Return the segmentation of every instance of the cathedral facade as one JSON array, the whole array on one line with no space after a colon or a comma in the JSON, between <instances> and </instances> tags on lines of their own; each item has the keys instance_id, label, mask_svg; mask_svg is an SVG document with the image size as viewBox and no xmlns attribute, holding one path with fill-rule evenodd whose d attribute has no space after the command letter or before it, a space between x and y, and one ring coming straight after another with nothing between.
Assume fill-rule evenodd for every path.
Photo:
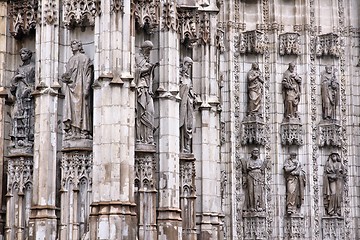
<instances>
[{"instance_id":1,"label":"cathedral facade","mask_svg":"<svg viewBox=\"0 0 360 240\"><path fill-rule=\"evenodd\" d=\"M58 240L180 240L327 239L360 239L360 173L360 80L360 2L355 0L58 0L1 0L0 6L0 169L0 239Z\"/></svg>"}]
</instances>

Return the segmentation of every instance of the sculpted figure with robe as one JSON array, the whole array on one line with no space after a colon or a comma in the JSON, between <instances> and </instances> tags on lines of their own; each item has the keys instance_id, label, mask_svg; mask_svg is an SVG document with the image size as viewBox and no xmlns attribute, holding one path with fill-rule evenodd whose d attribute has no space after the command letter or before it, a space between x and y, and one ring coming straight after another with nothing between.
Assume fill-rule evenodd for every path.
<instances>
[{"instance_id":1,"label":"sculpted figure with robe","mask_svg":"<svg viewBox=\"0 0 360 240\"><path fill-rule=\"evenodd\" d=\"M291 152L290 157L286 160L284 164L284 168L286 183L286 199L287 213L290 215L298 212L304 200L304 190L306 183L306 178L304 170L302 168L300 161L299 161L295 152Z\"/></svg>"},{"instance_id":2,"label":"sculpted figure with robe","mask_svg":"<svg viewBox=\"0 0 360 240\"><path fill-rule=\"evenodd\" d=\"M247 73L247 80L248 88L247 86L248 94L248 102L247 115L250 116L261 116L260 109L261 109L263 94L263 86L264 80L261 72L257 63L253 63L252 66L251 70Z\"/></svg>"},{"instance_id":3,"label":"sculpted figure with robe","mask_svg":"<svg viewBox=\"0 0 360 240\"><path fill-rule=\"evenodd\" d=\"M154 64L150 63L150 53L153 47L153 42L146 40L142 45L139 54L137 54L135 59L136 63L136 67L135 78L137 89L137 96L136 119L136 143L154 144L153 132L154 130L154 111L153 96L152 87L154 75L154 70L160 64L156 63Z\"/></svg>"},{"instance_id":4,"label":"sculpted figure with robe","mask_svg":"<svg viewBox=\"0 0 360 240\"><path fill-rule=\"evenodd\" d=\"M180 114L179 124L180 128L180 144L181 152L186 153L191 153L192 151L191 147L191 143L193 131L193 125L194 105L195 95L193 89L192 80L190 76L190 70L194 61L189 57L185 57L183 61L183 65L180 74L180 81L179 92L181 100L179 112Z\"/></svg>"},{"instance_id":5,"label":"sculpted figure with robe","mask_svg":"<svg viewBox=\"0 0 360 240\"><path fill-rule=\"evenodd\" d=\"M323 119L326 120L336 120L337 110L338 104L339 106L340 94L339 83L332 68L332 66L326 66L324 71L321 75L321 87L322 107Z\"/></svg>"},{"instance_id":6,"label":"sculpted figure with robe","mask_svg":"<svg viewBox=\"0 0 360 240\"><path fill-rule=\"evenodd\" d=\"M324 182L323 186L324 190L324 204L326 211L328 215L332 216L336 215L341 216L341 207L343 196L344 179L345 173L345 169L340 157L338 153L331 153L325 165L324 170L325 168L324 175Z\"/></svg>"},{"instance_id":7,"label":"sculpted figure with robe","mask_svg":"<svg viewBox=\"0 0 360 240\"><path fill-rule=\"evenodd\" d=\"M299 101L300 103L301 87L301 82L302 80L300 76L296 73L295 69L295 65L294 63L290 63L288 68L285 72L283 76L282 84L283 88L284 106L284 116L287 120L294 119L294 118L299 119L298 107Z\"/></svg>"},{"instance_id":8,"label":"sculpted figure with robe","mask_svg":"<svg viewBox=\"0 0 360 240\"><path fill-rule=\"evenodd\" d=\"M17 149L22 149L26 152L30 152L33 144L34 138L34 99L31 93L33 92L35 83L35 64L31 61L32 55L32 51L26 48L22 48L20 51L20 56L23 63L16 71L14 76L11 81L10 92L15 98L14 106L12 110L12 127L10 135L11 138L10 151Z\"/></svg>"},{"instance_id":9,"label":"sculpted figure with robe","mask_svg":"<svg viewBox=\"0 0 360 240\"><path fill-rule=\"evenodd\" d=\"M63 89L63 93L65 94L63 114L63 118L65 134L65 140L70 139L91 139L92 128L92 124L90 111L91 107L91 85L93 81L93 65L91 60L84 52L82 42L74 39L71 43L71 47L73 54L66 65L66 72L63 74L61 79L64 84Z\"/></svg>"}]
</instances>

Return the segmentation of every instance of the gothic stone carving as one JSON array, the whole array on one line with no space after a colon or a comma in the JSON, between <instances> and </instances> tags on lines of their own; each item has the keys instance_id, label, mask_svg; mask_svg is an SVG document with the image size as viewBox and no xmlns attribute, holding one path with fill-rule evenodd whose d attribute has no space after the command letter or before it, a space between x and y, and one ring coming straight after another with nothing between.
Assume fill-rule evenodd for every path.
<instances>
[{"instance_id":1,"label":"gothic stone carving","mask_svg":"<svg viewBox=\"0 0 360 240\"><path fill-rule=\"evenodd\" d=\"M302 80L300 76L296 73L295 68L295 64L293 63L289 63L289 67L288 68L285 72L283 76L282 83L282 87L284 102L284 122L286 122L294 120L300 120L300 118L298 110L298 105L300 101L301 91L301 82Z\"/></svg>"},{"instance_id":2,"label":"gothic stone carving","mask_svg":"<svg viewBox=\"0 0 360 240\"><path fill-rule=\"evenodd\" d=\"M28 49L24 48L19 51L23 63L16 71L14 76L11 81L10 93L15 97L14 105L12 111L12 129L10 134L11 142L9 149L10 154L15 153L31 153L34 139L34 100L31 94L34 90L35 78L35 66L33 62L31 62L32 52Z\"/></svg>"},{"instance_id":3,"label":"gothic stone carving","mask_svg":"<svg viewBox=\"0 0 360 240\"><path fill-rule=\"evenodd\" d=\"M341 125L336 123L337 122L328 122L324 121L319 124L319 146L321 147L328 146L341 147L343 144Z\"/></svg>"},{"instance_id":4,"label":"gothic stone carving","mask_svg":"<svg viewBox=\"0 0 360 240\"><path fill-rule=\"evenodd\" d=\"M330 240L345 239L345 223L343 218L339 217L323 217L322 220L322 239Z\"/></svg>"},{"instance_id":5,"label":"gothic stone carving","mask_svg":"<svg viewBox=\"0 0 360 240\"><path fill-rule=\"evenodd\" d=\"M167 1L163 3L163 15L162 13L163 19L163 24L164 28L168 30L171 29L175 31L179 30L178 29L177 22L177 12L175 3L171 1Z\"/></svg>"},{"instance_id":6,"label":"gothic stone carving","mask_svg":"<svg viewBox=\"0 0 360 240\"><path fill-rule=\"evenodd\" d=\"M142 28L149 34L153 33L156 28L158 27L159 23L159 4L160 4L158 0L135 0L134 7L134 13L135 19L139 27Z\"/></svg>"},{"instance_id":7,"label":"gothic stone carving","mask_svg":"<svg viewBox=\"0 0 360 240\"><path fill-rule=\"evenodd\" d=\"M12 217L6 217L6 226L8 226L6 233L6 239L19 239L17 238L25 239L29 234L29 216L31 205L32 194L33 176L33 161L32 157L18 157L14 158L9 158L7 164L7 206L6 210L8 215ZM20 233L21 237L18 237Z\"/></svg>"},{"instance_id":8,"label":"gothic stone carving","mask_svg":"<svg viewBox=\"0 0 360 240\"><path fill-rule=\"evenodd\" d=\"M251 30L253 31L248 31L241 33L239 37L238 48L239 52L244 54L248 53L259 54L263 54L265 48L264 33L260 31L256 30Z\"/></svg>"},{"instance_id":9,"label":"gothic stone carving","mask_svg":"<svg viewBox=\"0 0 360 240\"><path fill-rule=\"evenodd\" d=\"M182 9L178 9L178 14L179 26L180 36L181 42L185 44L186 46L190 48L196 45L198 41L200 33L199 27L200 21L200 17L198 12L195 8L191 8L187 9L181 8Z\"/></svg>"},{"instance_id":10,"label":"gothic stone carving","mask_svg":"<svg viewBox=\"0 0 360 240\"><path fill-rule=\"evenodd\" d=\"M293 215L288 218L287 217L286 226L286 234L287 238L286 239L296 240L300 240L305 239L305 236L306 222L305 222L303 217L301 216L295 216Z\"/></svg>"},{"instance_id":11,"label":"gothic stone carving","mask_svg":"<svg viewBox=\"0 0 360 240\"><path fill-rule=\"evenodd\" d=\"M152 85L154 74L154 70L160 64L158 63L153 64L149 62L150 52L153 47L152 41L145 41L142 45L139 54L137 54L135 59L136 63L135 81L137 88L137 97L136 120L136 143L154 144L153 133L154 129L154 109L153 98Z\"/></svg>"},{"instance_id":12,"label":"gothic stone carving","mask_svg":"<svg viewBox=\"0 0 360 240\"><path fill-rule=\"evenodd\" d=\"M304 199L304 190L306 182L306 178L305 173L299 160L295 152L291 152L289 158L285 160L284 167L286 183L286 199L287 213L290 215L297 213L299 213L299 211Z\"/></svg>"},{"instance_id":13,"label":"gothic stone carving","mask_svg":"<svg viewBox=\"0 0 360 240\"><path fill-rule=\"evenodd\" d=\"M179 94L181 99L179 112L180 116L179 122L180 132L180 152L185 153L192 153L192 147L193 121L194 109L195 93L193 92L191 74L190 70L194 61L189 57L185 57L183 61L182 68L180 74L180 79Z\"/></svg>"},{"instance_id":14,"label":"gothic stone carving","mask_svg":"<svg viewBox=\"0 0 360 240\"><path fill-rule=\"evenodd\" d=\"M36 26L37 22L38 0L22 1L17 1L13 0L9 2L10 32L15 38L21 38L35 31Z\"/></svg>"},{"instance_id":15,"label":"gothic stone carving","mask_svg":"<svg viewBox=\"0 0 360 240\"><path fill-rule=\"evenodd\" d=\"M319 35L317 39L316 50L316 55L319 57L324 56L328 56L339 57L340 53L340 44L339 35L334 33L331 33L327 34Z\"/></svg>"},{"instance_id":16,"label":"gothic stone carving","mask_svg":"<svg viewBox=\"0 0 360 240\"><path fill-rule=\"evenodd\" d=\"M63 83L63 92L65 95L63 117L65 136L65 141L72 141L92 139L91 135L92 131L92 121L90 112L91 108L91 91L90 87L93 81L93 67L92 62L88 56L84 52L81 41L76 40L71 41L71 47L73 54L66 65L66 72L63 74L61 79ZM84 144L87 144L84 140Z\"/></svg>"},{"instance_id":17,"label":"gothic stone carving","mask_svg":"<svg viewBox=\"0 0 360 240\"><path fill-rule=\"evenodd\" d=\"M331 153L325 165L324 170L324 182L323 186L324 196L324 204L327 214L331 216L338 215L336 216L341 216L341 208L343 197L344 179L346 172L345 168L338 153Z\"/></svg>"},{"instance_id":18,"label":"gothic stone carving","mask_svg":"<svg viewBox=\"0 0 360 240\"><path fill-rule=\"evenodd\" d=\"M279 36L279 54L282 55L298 55L301 53L300 42L300 34L298 33L289 33L291 32L287 33L281 34Z\"/></svg>"},{"instance_id":19,"label":"gothic stone carving","mask_svg":"<svg viewBox=\"0 0 360 240\"><path fill-rule=\"evenodd\" d=\"M244 226L244 240L251 240L256 239L258 240L267 239L266 226L266 219L264 214L258 214L260 213L255 214L251 213L253 214L246 214L243 216Z\"/></svg>"},{"instance_id":20,"label":"gothic stone carving","mask_svg":"<svg viewBox=\"0 0 360 240\"><path fill-rule=\"evenodd\" d=\"M135 186L137 187L138 191L149 190L155 190L156 184L156 165L155 158L152 153L144 154L138 154L137 152L137 156L135 162Z\"/></svg>"},{"instance_id":21,"label":"gothic stone carving","mask_svg":"<svg viewBox=\"0 0 360 240\"><path fill-rule=\"evenodd\" d=\"M42 19L41 23L47 25L45 24L51 25L55 24L58 20L58 8L54 0L46 0L44 4L40 4L39 7L39 16L41 16L40 19Z\"/></svg>"},{"instance_id":22,"label":"gothic stone carving","mask_svg":"<svg viewBox=\"0 0 360 240\"><path fill-rule=\"evenodd\" d=\"M260 153L258 148L254 148L251 153L250 158L242 163L243 169L243 184L245 188L246 195L246 199L245 203L246 207L246 211L251 212L261 212L265 211L265 169L266 165L265 161L260 159Z\"/></svg>"},{"instance_id":23,"label":"gothic stone carving","mask_svg":"<svg viewBox=\"0 0 360 240\"><path fill-rule=\"evenodd\" d=\"M322 72L321 77L321 85L322 107L322 111L323 119L325 120L336 121L338 108L340 100L340 85L337 79L336 74L336 70L333 71L333 67L329 65L325 67L325 71Z\"/></svg>"},{"instance_id":24,"label":"gothic stone carving","mask_svg":"<svg viewBox=\"0 0 360 240\"><path fill-rule=\"evenodd\" d=\"M63 12L63 21L65 25L69 28L73 28L78 26L80 27L95 26L95 20L96 16L100 14L100 0L66 0L62 2L64 7Z\"/></svg>"},{"instance_id":25,"label":"gothic stone carving","mask_svg":"<svg viewBox=\"0 0 360 240\"><path fill-rule=\"evenodd\" d=\"M282 123L281 126L281 141L283 145L302 145L303 143L303 138L304 132L302 126L303 125L297 122L299 121L294 121L296 122L290 122Z\"/></svg>"},{"instance_id":26,"label":"gothic stone carving","mask_svg":"<svg viewBox=\"0 0 360 240\"><path fill-rule=\"evenodd\" d=\"M219 53L224 53L226 49L225 46L224 40L225 36L225 32L222 29L218 28L217 30L216 41L216 45L218 49L221 52Z\"/></svg>"},{"instance_id":27,"label":"gothic stone carving","mask_svg":"<svg viewBox=\"0 0 360 240\"><path fill-rule=\"evenodd\" d=\"M61 216L61 226L60 231L62 236L71 236L71 238L75 238L75 236L81 236L88 231L89 217L90 211L92 183L92 174L93 160L91 150L87 151L68 151L62 153L61 166L61 207L62 211ZM73 229L69 227L73 224L77 224L78 228Z\"/></svg>"},{"instance_id":28,"label":"gothic stone carving","mask_svg":"<svg viewBox=\"0 0 360 240\"><path fill-rule=\"evenodd\" d=\"M265 124L263 121L259 120L244 120L242 123L242 134L241 141L243 145L250 144L265 145L266 141L265 132Z\"/></svg>"},{"instance_id":29,"label":"gothic stone carving","mask_svg":"<svg viewBox=\"0 0 360 240\"><path fill-rule=\"evenodd\" d=\"M247 87L248 93L247 117L248 116L254 117L258 117L262 118L261 110L262 110L263 88L264 79L257 63L253 63L251 68L247 74L247 78L248 88Z\"/></svg>"},{"instance_id":30,"label":"gothic stone carving","mask_svg":"<svg viewBox=\"0 0 360 240\"><path fill-rule=\"evenodd\" d=\"M123 12L124 4L123 0L111 0L111 8L112 12Z\"/></svg>"}]
</instances>

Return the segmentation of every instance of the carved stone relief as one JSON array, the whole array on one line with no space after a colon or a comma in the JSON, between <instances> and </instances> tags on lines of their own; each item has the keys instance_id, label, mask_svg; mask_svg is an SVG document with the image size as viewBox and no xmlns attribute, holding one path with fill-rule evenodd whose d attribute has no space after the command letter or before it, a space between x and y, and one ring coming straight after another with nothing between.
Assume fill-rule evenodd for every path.
<instances>
[{"instance_id":1,"label":"carved stone relief","mask_svg":"<svg viewBox=\"0 0 360 240\"><path fill-rule=\"evenodd\" d=\"M63 83L62 90L65 96L64 102L63 117L64 129L65 135L63 147L73 147L82 145L83 147L87 147L91 146L92 132L91 101L91 86L93 82L93 65L91 60L84 52L81 41L73 40L71 43L71 47L73 54L66 65L66 70L61 79Z\"/></svg>"},{"instance_id":2,"label":"carved stone relief","mask_svg":"<svg viewBox=\"0 0 360 240\"><path fill-rule=\"evenodd\" d=\"M37 22L38 0L22 1L13 1L15 0L9 2L9 15L10 19L9 23L10 31L11 35L17 38L21 38L30 34L35 31L36 26Z\"/></svg>"},{"instance_id":3,"label":"carved stone relief","mask_svg":"<svg viewBox=\"0 0 360 240\"><path fill-rule=\"evenodd\" d=\"M303 143L303 139L304 133L303 129L302 124L301 124L297 122L287 122L281 124L281 128L280 130L282 145L302 145Z\"/></svg>"},{"instance_id":4,"label":"carved stone relief","mask_svg":"<svg viewBox=\"0 0 360 240\"><path fill-rule=\"evenodd\" d=\"M306 181L306 176L301 164L295 152L291 152L289 158L287 158L284 164L284 168L286 184L286 200L287 214L291 215L294 214L299 214L299 212L304 200L304 192Z\"/></svg>"},{"instance_id":5,"label":"carved stone relief","mask_svg":"<svg viewBox=\"0 0 360 240\"><path fill-rule=\"evenodd\" d=\"M343 218L339 217L323 217L322 220L322 239L331 240L342 239L346 239L345 236L345 222Z\"/></svg>"},{"instance_id":6,"label":"carved stone relief","mask_svg":"<svg viewBox=\"0 0 360 240\"><path fill-rule=\"evenodd\" d=\"M264 214L252 214L250 215L244 215L244 220L243 218L244 224L244 240L251 240L256 239L258 240L267 239L266 224L266 219Z\"/></svg>"},{"instance_id":7,"label":"carved stone relief","mask_svg":"<svg viewBox=\"0 0 360 240\"><path fill-rule=\"evenodd\" d=\"M100 6L101 0L63 0L63 21L66 27L70 28L79 27L86 27L95 25L95 19L100 13Z\"/></svg>"},{"instance_id":8,"label":"carved stone relief","mask_svg":"<svg viewBox=\"0 0 360 240\"><path fill-rule=\"evenodd\" d=\"M149 34L153 33L158 26L159 24L159 12L160 2L157 0L135 0L134 3L134 15L136 22L140 28L142 28Z\"/></svg>"},{"instance_id":9,"label":"carved stone relief","mask_svg":"<svg viewBox=\"0 0 360 240\"><path fill-rule=\"evenodd\" d=\"M237 47L239 52L244 54L248 53L259 54L263 54L264 52L264 33L258 30L254 30L250 31L243 32L239 35L239 39L237 44L238 46Z\"/></svg>"},{"instance_id":10,"label":"carved stone relief","mask_svg":"<svg viewBox=\"0 0 360 240\"><path fill-rule=\"evenodd\" d=\"M21 59L23 63L16 71L11 81L10 91L14 98L14 102L12 110L12 127L10 135L11 139L11 142L8 149L10 154L23 153L32 153L32 149L34 140L34 110L35 108L33 95L31 95L34 89L35 81L35 64L31 61L32 53L30 49L22 48L20 52Z\"/></svg>"},{"instance_id":11,"label":"carved stone relief","mask_svg":"<svg viewBox=\"0 0 360 240\"><path fill-rule=\"evenodd\" d=\"M191 8L189 9L178 9L178 16L179 26L180 36L181 42L190 48L195 46L199 40L200 30L199 23L200 25L200 17L198 12L195 8Z\"/></svg>"},{"instance_id":12,"label":"carved stone relief","mask_svg":"<svg viewBox=\"0 0 360 240\"><path fill-rule=\"evenodd\" d=\"M154 144L153 132L155 128L154 125L154 112L153 93L152 88L155 68L160 65L157 63L150 63L149 59L151 51L153 47L153 43L147 39L141 46L140 52L136 55L135 60L136 63L135 80L137 90L137 94L136 121L136 142L144 144Z\"/></svg>"},{"instance_id":13,"label":"carved stone relief","mask_svg":"<svg viewBox=\"0 0 360 240\"><path fill-rule=\"evenodd\" d=\"M289 67L288 68L283 75L282 84L282 91L284 99L284 122L291 122L295 120L300 121L300 116L298 110L298 106L300 101L301 93L301 86L302 80L300 76L296 73L295 67L295 63L289 63Z\"/></svg>"},{"instance_id":14,"label":"carved stone relief","mask_svg":"<svg viewBox=\"0 0 360 240\"><path fill-rule=\"evenodd\" d=\"M221 52L219 53L224 53L226 49L225 46L224 40L225 36L225 32L221 29L219 28L217 29L216 40L216 45L218 49Z\"/></svg>"},{"instance_id":15,"label":"carved stone relief","mask_svg":"<svg viewBox=\"0 0 360 240\"><path fill-rule=\"evenodd\" d=\"M112 12L123 12L124 4L123 0L111 0L111 8Z\"/></svg>"},{"instance_id":16,"label":"carved stone relief","mask_svg":"<svg viewBox=\"0 0 360 240\"><path fill-rule=\"evenodd\" d=\"M287 238L286 239L296 240L300 240L305 239L305 235L306 223L303 217L301 216L296 216L292 215L291 217L287 218L286 225L286 230L285 230Z\"/></svg>"},{"instance_id":17,"label":"carved stone relief","mask_svg":"<svg viewBox=\"0 0 360 240\"><path fill-rule=\"evenodd\" d=\"M339 57L340 51L340 42L339 35L334 33L329 33L327 34L320 35L317 37L316 50L316 55L319 57L324 56L328 56Z\"/></svg>"},{"instance_id":18,"label":"carved stone relief","mask_svg":"<svg viewBox=\"0 0 360 240\"><path fill-rule=\"evenodd\" d=\"M344 179L346 174L346 170L338 153L331 153L329 156L327 161L324 167L324 181L323 186L324 202L324 206L327 214L331 216L342 216L342 211L341 213L343 199Z\"/></svg>"},{"instance_id":19,"label":"carved stone relief","mask_svg":"<svg viewBox=\"0 0 360 240\"><path fill-rule=\"evenodd\" d=\"M162 13L163 19L163 24L164 28L168 30L173 29L171 30L177 31L178 29L178 25L177 20L178 22L177 15L177 11L175 3L171 1L166 1L163 6L163 15Z\"/></svg>"},{"instance_id":20,"label":"carved stone relief","mask_svg":"<svg viewBox=\"0 0 360 240\"><path fill-rule=\"evenodd\" d=\"M180 132L180 153L192 153L192 144L193 126L194 108L195 94L192 87L191 71L193 60L189 57L185 57L183 60L182 68L180 72L180 78L179 95L181 99L179 112L180 116L179 122Z\"/></svg>"},{"instance_id":21,"label":"carved stone relief","mask_svg":"<svg viewBox=\"0 0 360 240\"><path fill-rule=\"evenodd\" d=\"M298 55L301 53L300 40L300 34L298 33L293 33L287 32L289 33L280 34L279 37L279 54L282 55Z\"/></svg>"},{"instance_id":22,"label":"carved stone relief","mask_svg":"<svg viewBox=\"0 0 360 240\"><path fill-rule=\"evenodd\" d=\"M341 125L336 123L331 123L321 122L319 125L319 146L321 147L328 146L341 147L343 144L342 132Z\"/></svg>"},{"instance_id":23,"label":"carved stone relief","mask_svg":"<svg viewBox=\"0 0 360 240\"><path fill-rule=\"evenodd\" d=\"M265 132L265 126L264 122L260 121L245 121L245 119L242 123L242 132L241 143L244 145L248 144L265 145L266 141Z\"/></svg>"},{"instance_id":24,"label":"carved stone relief","mask_svg":"<svg viewBox=\"0 0 360 240\"><path fill-rule=\"evenodd\" d=\"M336 70L333 70L332 66L329 65L325 67L325 72L324 70L321 74L321 88L322 106L322 110L323 120L334 122L337 118L340 99L340 85L338 80L336 76Z\"/></svg>"},{"instance_id":25,"label":"carved stone relief","mask_svg":"<svg viewBox=\"0 0 360 240\"><path fill-rule=\"evenodd\" d=\"M155 158L152 153L148 154L137 154L137 156L135 162L135 184L139 192L140 191L147 191L151 190L152 191L156 189L156 163Z\"/></svg>"},{"instance_id":26,"label":"carved stone relief","mask_svg":"<svg viewBox=\"0 0 360 240\"><path fill-rule=\"evenodd\" d=\"M39 7L39 16L41 16L41 23L47 25L45 24L51 25L55 24L58 20L59 19L58 14L59 13L57 9L59 8L54 0L46 0L44 4L40 4Z\"/></svg>"}]
</instances>

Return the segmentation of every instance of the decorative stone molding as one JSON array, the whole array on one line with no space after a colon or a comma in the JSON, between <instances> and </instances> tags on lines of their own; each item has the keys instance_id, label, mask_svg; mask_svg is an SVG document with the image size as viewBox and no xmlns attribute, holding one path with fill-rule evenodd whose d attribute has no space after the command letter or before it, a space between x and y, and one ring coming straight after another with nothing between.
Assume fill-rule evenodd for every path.
<instances>
[{"instance_id":1,"label":"decorative stone molding","mask_svg":"<svg viewBox=\"0 0 360 240\"><path fill-rule=\"evenodd\" d=\"M319 146L321 147L330 146L337 147L341 147L343 143L341 128L341 124L334 122L326 122L324 121L319 124Z\"/></svg>"},{"instance_id":2,"label":"decorative stone molding","mask_svg":"<svg viewBox=\"0 0 360 240\"><path fill-rule=\"evenodd\" d=\"M334 33L330 33L326 34L320 35L317 37L316 50L316 54L318 57L327 56L339 57L340 53L340 42L339 35Z\"/></svg>"},{"instance_id":3,"label":"decorative stone molding","mask_svg":"<svg viewBox=\"0 0 360 240\"><path fill-rule=\"evenodd\" d=\"M19 157L11 158L8 160L7 169L7 190L8 194L12 195L15 189L19 194L23 194L25 190L26 189L30 189L32 188L33 180L33 160L31 156L27 157L23 156L25 157Z\"/></svg>"},{"instance_id":4,"label":"decorative stone molding","mask_svg":"<svg viewBox=\"0 0 360 240\"><path fill-rule=\"evenodd\" d=\"M266 222L265 212L261 212L263 213L250 213L244 214L243 218L244 224L244 238L242 239L246 240L259 239L257 240L267 239Z\"/></svg>"},{"instance_id":5,"label":"decorative stone molding","mask_svg":"<svg viewBox=\"0 0 360 240\"><path fill-rule=\"evenodd\" d=\"M156 162L154 157L152 153L148 154L137 154L137 156L135 160L135 186L136 186L138 190L155 190L156 182Z\"/></svg>"},{"instance_id":6,"label":"decorative stone molding","mask_svg":"<svg viewBox=\"0 0 360 240\"><path fill-rule=\"evenodd\" d=\"M345 239L345 225L344 218L340 217L323 217L322 220L322 239Z\"/></svg>"},{"instance_id":7,"label":"decorative stone molding","mask_svg":"<svg viewBox=\"0 0 360 240\"><path fill-rule=\"evenodd\" d=\"M22 1L17 1L13 0L9 2L9 16L10 20L9 22L10 32L13 37L17 39L21 39L21 38L30 34L34 32L36 27L37 22L38 0Z\"/></svg>"},{"instance_id":8,"label":"decorative stone molding","mask_svg":"<svg viewBox=\"0 0 360 240\"><path fill-rule=\"evenodd\" d=\"M51 25L55 24L58 20L58 11L57 6L55 2L55 0L45 0L47 1L43 4L40 4L39 10L42 21L41 22L46 25L46 24ZM41 6L43 6L43 10L42 12ZM43 16L41 16L41 14L43 11Z\"/></svg>"},{"instance_id":9,"label":"decorative stone molding","mask_svg":"<svg viewBox=\"0 0 360 240\"><path fill-rule=\"evenodd\" d=\"M224 53L226 49L225 46L224 40L225 36L225 32L222 29L218 28L217 30L216 39L216 43L217 49L218 49L220 53Z\"/></svg>"},{"instance_id":10,"label":"decorative stone molding","mask_svg":"<svg viewBox=\"0 0 360 240\"><path fill-rule=\"evenodd\" d=\"M134 3L134 15L136 22L140 28L142 28L149 34L153 33L156 28L158 27L159 23L159 10L160 4L158 0L135 0Z\"/></svg>"},{"instance_id":11,"label":"decorative stone molding","mask_svg":"<svg viewBox=\"0 0 360 240\"><path fill-rule=\"evenodd\" d=\"M196 46L199 39L200 31L200 17L198 11L194 8L180 8L178 9L179 29L181 42L190 48Z\"/></svg>"},{"instance_id":12,"label":"decorative stone molding","mask_svg":"<svg viewBox=\"0 0 360 240\"><path fill-rule=\"evenodd\" d=\"M249 120L245 119L242 123L242 137L241 141L243 145L249 144L264 145L265 145L266 141L265 130L265 124L263 121L259 120Z\"/></svg>"},{"instance_id":13,"label":"decorative stone molding","mask_svg":"<svg viewBox=\"0 0 360 240\"><path fill-rule=\"evenodd\" d=\"M296 240L300 240L305 239L305 235L306 223L303 216L290 216L286 221L286 227L285 232L287 237L286 239Z\"/></svg>"},{"instance_id":14,"label":"decorative stone molding","mask_svg":"<svg viewBox=\"0 0 360 240\"><path fill-rule=\"evenodd\" d=\"M62 2L64 7L63 10L63 21L66 27L70 28L81 27L89 27L89 26L93 27L95 24L95 19L100 13L100 6L101 0L66 0Z\"/></svg>"},{"instance_id":15,"label":"decorative stone molding","mask_svg":"<svg viewBox=\"0 0 360 240\"><path fill-rule=\"evenodd\" d=\"M237 44L238 51L243 54L249 53L258 54L263 54L265 45L264 40L264 34L262 31L256 30L251 30L253 31L248 31L240 33L239 38L239 40Z\"/></svg>"},{"instance_id":16,"label":"decorative stone molding","mask_svg":"<svg viewBox=\"0 0 360 240\"><path fill-rule=\"evenodd\" d=\"M168 30L172 29L173 31L177 31L178 26L177 25L177 20L178 22L177 15L177 11L175 3L171 1L166 1L163 6L163 15L162 13L163 19L163 24L164 28Z\"/></svg>"},{"instance_id":17,"label":"decorative stone molding","mask_svg":"<svg viewBox=\"0 0 360 240\"><path fill-rule=\"evenodd\" d=\"M119 12L123 12L124 4L123 0L111 0L111 11L116 13Z\"/></svg>"},{"instance_id":18,"label":"decorative stone molding","mask_svg":"<svg viewBox=\"0 0 360 240\"><path fill-rule=\"evenodd\" d=\"M202 43L206 44L209 43L211 38L210 33L210 14L206 12L201 12L200 15L200 39L202 40L201 44Z\"/></svg>"},{"instance_id":19,"label":"decorative stone molding","mask_svg":"<svg viewBox=\"0 0 360 240\"><path fill-rule=\"evenodd\" d=\"M300 123L295 123L287 122L281 124L281 139L282 145L302 145L303 143L303 137L304 133L303 131L302 124Z\"/></svg>"},{"instance_id":20,"label":"decorative stone molding","mask_svg":"<svg viewBox=\"0 0 360 240\"><path fill-rule=\"evenodd\" d=\"M280 34L279 37L279 54L283 56L284 55L298 55L301 53L300 42L300 34L298 33L289 33Z\"/></svg>"}]
</instances>

